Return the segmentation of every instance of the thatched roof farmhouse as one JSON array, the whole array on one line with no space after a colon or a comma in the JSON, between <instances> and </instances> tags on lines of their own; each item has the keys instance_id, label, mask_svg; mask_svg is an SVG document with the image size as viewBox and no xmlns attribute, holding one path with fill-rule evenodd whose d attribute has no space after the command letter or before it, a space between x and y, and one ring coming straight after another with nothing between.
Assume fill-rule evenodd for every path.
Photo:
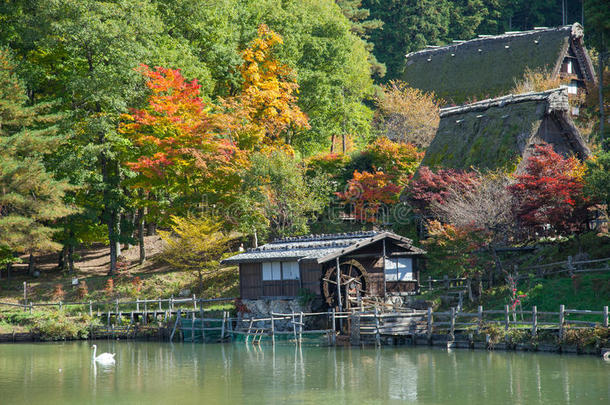
<instances>
[{"instance_id":1,"label":"thatched roof farmhouse","mask_svg":"<svg viewBox=\"0 0 610 405\"><path fill-rule=\"evenodd\" d=\"M451 45L440 47L432 47L406 55L407 60L403 79L412 87L434 92L448 103L461 104L468 101L500 96L506 94L515 86L515 82L522 79L528 68L535 71L544 69L569 81L569 93L576 93L585 89L587 81L595 81L593 66L583 42L583 28L576 22L574 25L555 28L537 28L533 30L520 32L510 32L495 36L482 35L475 39L467 41L455 41Z\"/></svg>"},{"instance_id":2,"label":"thatched roof farmhouse","mask_svg":"<svg viewBox=\"0 0 610 405\"><path fill-rule=\"evenodd\" d=\"M435 137L426 152L422 165L460 169L475 167L480 169L509 168L517 164L520 157L527 158L534 149L534 145L544 142L551 144L558 153L567 156L573 154L584 160L591 153L574 124L568 111L568 90L563 88L542 92L535 92L490 99L466 105L441 109L439 127Z\"/></svg>"}]
</instances>

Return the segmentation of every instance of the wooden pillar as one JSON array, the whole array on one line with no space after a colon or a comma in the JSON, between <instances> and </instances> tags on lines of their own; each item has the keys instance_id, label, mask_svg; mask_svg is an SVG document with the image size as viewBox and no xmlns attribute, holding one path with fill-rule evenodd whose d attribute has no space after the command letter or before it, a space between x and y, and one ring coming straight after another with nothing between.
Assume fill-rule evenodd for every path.
<instances>
[{"instance_id":1,"label":"wooden pillar","mask_svg":"<svg viewBox=\"0 0 610 405\"><path fill-rule=\"evenodd\" d=\"M452 340L454 340L455 332L455 326L456 312L455 307L452 307L451 310L450 332L451 341Z\"/></svg>"},{"instance_id":2,"label":"wooden pillar","mask_svg":"<svg viewBox=\"0 0 610 405\"><path fill-rule=\"evenodd\" d=\"M301 344L302 340L303 321L303 312L300 312L299 319L299 336L298 341L299 345Z\"/></svg>"},{"instance_id":3,"label":"wooden pillar","mask_svg":"<svg viewBox=\"0 0 610 405\"><path fill-rule=\"evenodd\" d=\"M343 311L342 303L341 290L340 266L339 257L337 257L336 260L336 270L337 268L336 275L337 288L338 304L339 312Z\"/></svg>"},{"instance_id":4,"label":"wooden pillar","mask_svg":"<svg viewBox=\"0 0 610 405\"><path fill-rule=\"evenodd\" d=\"M381 345L380 336L380 324L378 314L378 309L379 308L375 307L375 316L376 334L376 345L379 346Z\"/></svg>"},{"instance_id":5,"label":"wooden pillar","mask_svg":"<svg viewBox=\"0 0 610 405\"><path fill-rule=\"evenodd\" d=\"M537 306L533 306L532 309L532 337L536 336L537 332Z\"/></svg>"},{"instance_id":6,"label":"wooden pillar","mask_svg":"<svg viewBox=\"0 0 610 405\"><path fill-rule=\"evenodd\" d=\"M387 294L387 284L385 271L386 251L386 244L385 237L382 241L383 251L383 276L384 300Z\"/></svg>"},{"instance_id":7,"label":"wooden pillar","mask_svg":"<svg viewBox=\"0 0 610 405\"><path fill-rule=\"evenodd\" d=\"M136 311L139 312L140 312L140 301L138 297L136 300Z\"/></svg>"},{"instance_id":8,"label":"wooden pillar","mask_svg":"<svg viewBox=\"0 0 610 405\"><path fill-rule=\"evenodd\" d=\"M271 314L271 327L272 341L272 345L275 345L275 331L274 316L272 312Z\"/></svg>"},{"instance_id":9,"label":"wooden pillar","mask_svg":"<svg viewBox=\"0 0 610 405\"><path fill-rule=\"evenodd\" d=\"M509 305L505 305L505 330L508 330L510 326L509 311Z\"/></svg>"},{"instance_id":10,"label":"wooden pillar","mask_svg":"<svg viewBox=\"0 0 610 405\"><path fill-rule=\"evenodd\" d=\"M222 340L223 342L225 333L226 325L227 312L225 311L223 311L223 317L221 327L221 342Z\"/></svg>"},{"instance_id":11,"label":"wooden pillar","mask_svg":"<svg viewBox=\"0 0 610 405\"><path fill-rule=\"evenodd\" d=\"M431 339L431 336L433 328L433 317L432 308L430 307L428 307L427 320L427 335L428 339Z\"/></svg>"},{"instance_id":12,"label":"wooden pillar","mask_svg":"<svg viewBox=\"0 0 610 405\"><path fill-rule=\"evenodd\" d=\"M193 294L192 299L193 303L193 307L196 312L197 309L197 305L196 296L197 295Z\"/></svg>"},{"instance_id":13,"label":"wooden pillar","mask_svg":"<svg viewBox=\"0 0 610 405\"><path fill-rule=\"evenodd\" d=\"M564 332L565 312L565 305L561 304L560 306L559 319L559 338L562 339L563 337Z\"/></svg>"}]
</instances>

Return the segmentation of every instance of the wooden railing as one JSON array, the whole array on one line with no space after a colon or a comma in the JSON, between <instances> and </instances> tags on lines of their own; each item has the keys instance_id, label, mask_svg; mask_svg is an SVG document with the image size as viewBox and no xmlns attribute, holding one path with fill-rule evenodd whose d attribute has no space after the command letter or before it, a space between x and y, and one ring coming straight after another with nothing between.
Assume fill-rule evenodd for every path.
<instances>
[{"instance_id":1,"label":"wooden railing","mask_svg":"<svg viewBox=\"0 0 610 405\"><path fill-rule=\"evenodd\" d=\"M4 302L0 302L0 305L16 307L32 311L37 307L56 307L60 309L71 307L82 307L87 308L90 315L96 312L107 312L112 309L115 313L131 311L139 312L160 311L168 310L174 312L185 305L192 306L194 310L198 310L198 305L200 307L205 304L217 302L225 302L234 301L235 297L205 299L196 297L193 293L192 297L184 298L176 298L172 297L168 298L125 300L118 300L120 299L101 301L63 302L64 301L38 303L34 302L16 303Z\"/></svg>"}]
</instances>

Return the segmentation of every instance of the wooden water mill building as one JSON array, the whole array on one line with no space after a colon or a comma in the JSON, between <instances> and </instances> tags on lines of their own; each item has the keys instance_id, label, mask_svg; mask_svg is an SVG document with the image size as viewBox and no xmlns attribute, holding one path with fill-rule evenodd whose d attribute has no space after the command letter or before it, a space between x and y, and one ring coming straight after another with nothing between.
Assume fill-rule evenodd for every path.
<instances>
[{"instance_id":1,"label":"wooden water mill building","mask_svg":"<svg viewBox=\"0 0 610 405\"><path fill-rule=\"evenodd\" d=\"M363 297L388 297L415 294L418 290L419 270L421 266L421 259L425 251L413 245L411 240L390 232L369 231L365 232L317 235L283 238L223 260L223 264L239 264L240 294L242 299L295 299L301 289L320 297L332 308L346 309L357 306Z\"/></svg>"}]
</instances>

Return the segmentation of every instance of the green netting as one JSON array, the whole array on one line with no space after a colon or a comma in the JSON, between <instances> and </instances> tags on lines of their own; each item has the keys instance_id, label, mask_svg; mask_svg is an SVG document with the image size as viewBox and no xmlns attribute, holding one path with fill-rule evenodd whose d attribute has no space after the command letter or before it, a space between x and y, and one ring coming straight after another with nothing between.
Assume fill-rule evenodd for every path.
<instances>
[{"instance_id":1,"label":"green netting","mask_svg":"<svg viewBox=\"0 0 610 405\"><path fill-rule=\"evenodd\" d=\"M203 323L201 319L181 319L181 329L184 342L216 342L220 340L221 336L222 320L205 320ZM229 336L226 332L224 336Z\"/></svg>"}]
</instances>

